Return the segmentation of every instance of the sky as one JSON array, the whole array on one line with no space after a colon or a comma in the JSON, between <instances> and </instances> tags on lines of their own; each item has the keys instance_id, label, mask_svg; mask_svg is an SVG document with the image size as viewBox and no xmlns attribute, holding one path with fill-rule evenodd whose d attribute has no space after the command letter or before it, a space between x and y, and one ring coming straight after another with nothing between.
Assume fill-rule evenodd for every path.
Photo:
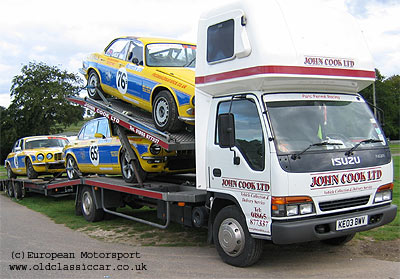
<instances>
[{"instance_id":1,"label":"sky","mask_svg":"<svg viewBox=\"0 0 400 279\"><path fill-rule=\"evenodd\" d=\"M116 37L129 35L171 38L179 39L196 43L197 22L201 14L213 7L228 3L233 0L120 0L116 1L92 0L72 0L66 1L44 0L0 0L0 8L2 14L0 18L0 106L8 107L10 100L10 90L13 77L20 74L21 67L31 62L42 62L76 74L82 66L83 59L90 53L101 52L110 41ZM387 77L400 73L400 0L300 0L325 2L328 7L348 11L356 18L363 32L377 68Z\"/></svg>"}]
</instances>

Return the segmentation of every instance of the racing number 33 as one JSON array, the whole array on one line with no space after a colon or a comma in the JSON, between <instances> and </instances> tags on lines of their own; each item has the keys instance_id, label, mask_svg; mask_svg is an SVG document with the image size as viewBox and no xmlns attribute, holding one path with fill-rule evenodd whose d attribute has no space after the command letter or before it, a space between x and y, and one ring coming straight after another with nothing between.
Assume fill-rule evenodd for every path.
<instances>
[{"instance_id":1,"label":"racing number 33","mask_svg":"<svg viewBox=\"0 0 400 279\"><path fill-rule=\"evenodd\" d=\"M120 68L117 73L116 78L116 83L118 91L122 94L124 94L127 92L128 82L128 75L126 69L127 68Z\"/></svg>"}]
</instances>

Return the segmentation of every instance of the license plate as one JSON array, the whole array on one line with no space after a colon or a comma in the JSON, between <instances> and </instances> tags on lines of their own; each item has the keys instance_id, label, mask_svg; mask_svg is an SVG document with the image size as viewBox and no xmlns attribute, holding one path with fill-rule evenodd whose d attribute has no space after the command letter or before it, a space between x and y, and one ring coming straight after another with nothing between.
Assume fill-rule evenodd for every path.
<instances>
[{"instance_id":1,"label":"license plate","mask_svg":"<svg viewBox=\"0 0 400 279\"><path fill-rule=\"evenodd\" d=\"M336 221L336 229L337 231L342 230L363 226L368 224L368 215L363 215L365 216L360 216L356 217L343 219L339 220Z\"/></svg>"}]
</instances>

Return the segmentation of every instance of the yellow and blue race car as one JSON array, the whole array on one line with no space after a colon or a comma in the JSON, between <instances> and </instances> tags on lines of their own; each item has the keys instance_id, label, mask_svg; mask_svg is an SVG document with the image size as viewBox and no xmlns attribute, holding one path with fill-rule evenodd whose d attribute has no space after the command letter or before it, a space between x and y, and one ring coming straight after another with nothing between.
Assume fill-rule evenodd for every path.
<instances>
[{"instance_id":1,"label":"yellow and blue race car","mask_svg":"<svg viewBox=\"0 0 400 279\"><path fill-rule=\"evenodd\" d=\"M64 162L62 155L63 148L68 142L67 138L55 136L33 136L31 137L27 137L17 140L14 145L11 153L9 153L5 161L5 165L7 172L8 178L16 178L17 175L25 175L31 179L36 178L40 175L45 174L52 174L57 175L61 172L65 172Z\"/></svg>"},{"instance_id":2,"label":"yellow and blue race car","mask_svg":"<svg viewBox=\"0 0 400 279\"><path fill-rule=\"evenodd\" d=\"M94 99L100 99L97 89L141 108L152 113L153 118L156 128L162 131L176 132L182 128L184 122L194 124L194 90L196 46L188 42L166 39L135 37L123 37L113 40L102 53L91 54L83 63L83 67L80 71L88 81L88 96Z\"/></svg>"},{"instance_id":3,"label":"yellow and blue race car","mask_svg":"<svg viewBox=\"0 0 400 279\"><path fill-rule=\"evenodd\" d=\"M89 121L83 126L78 134L76 141L71 141L64 149L64 155L67 175L69 179L75 179L84 174L97 174L122 175L125 181L131 183L138 181L133 169L132 163L134 162L142 181L144 181L148 173L158 174L163 173L181 173L194 171L194 154L180 154L176 151L169 152L152 142L135 134L128 134L128 139L137 159L133 161L128 161L115 130L114 125L106 117L101 117Z\"/></svg>"}]
</instances>

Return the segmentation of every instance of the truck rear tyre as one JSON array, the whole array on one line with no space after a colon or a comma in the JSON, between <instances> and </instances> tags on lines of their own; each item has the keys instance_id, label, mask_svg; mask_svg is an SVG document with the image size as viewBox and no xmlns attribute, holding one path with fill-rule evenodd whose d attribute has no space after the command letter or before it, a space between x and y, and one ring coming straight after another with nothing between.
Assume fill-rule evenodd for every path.
<instances>
[{"instance_id":1,"label":"truck rear tyre","mask_svg":"<svg viewBox=\"0 0 400 279\"><path fill-rule=\"evenodd\" d=\"M134 163L136 167L140 176L141 180L144 181L147 175L147 174L142 168L138 160L132 160L128 161L125 150L122 150L120 155L120 159L121 171L124 181L128 183L137 183L138 181L134 171L132 163L133 165Z\"/></svg>"},{"instance_id":2,"label":"truck rear tyre","mask_svg":"<svg viewBox=\"0 0 400 279\"><path fill-rule=\"evenodd\" d=\"M223 261L233 266L244 267L252 265L258 261L262 254L263 246L263 240L252 238L248 230L244 216L237 206L232 205L224 208L218 213L215 219L213 227L213 238L218 253Z\"/></svg>"},{"instance_id":3,"label":"truck rear tyre","mask_svg":"<svg viewBox=\"0 0 400 279\"><path fill-rule=\"evenodd\" d=\"M77 164L73 156L69 155L68 154L66 161L67 159L66 168L67 176L69 180L78 179L79 177L79 169Z\"/></svg>"},{"instance_id":4,"label":"truck rear tyre","mask_svg":"<svg viewBox=\"0 0 400 279\"><path fill-rule=\"evenodd\" d=\"M89 222L94 222L102 220L104 217L104 211L101 209L97 209L96 206L95 199L92 188L90 187L84 187L82 190L81 197L82 213L85 219Z\"/></svg>"},{"instance_id":5,"label":"truck rear tyre","mask_svg":"<svg viewBox=\"0 0 400 279\"><path fill-rule=\"evenodd\" d=\"M170 92L166 90L163 90L158 93L154 100L152 110L152 114L155 125L158 130L162 131L177 132L183 128L183 122L178 119L178 112L176 104L174 99Z\"/></svg>"},{"instance_id":6,"label":"truck rear tyre","mask_svg":"<svg viewBox=\"0 0 400 279\"><path fill-rule=\"evenodd\" d=\"M38 173L34 170L33 165L30 159L31 158L27 158L26 163L26 169L27 177L30 179L34 179L38 177Z\"/></svg>"},{"instance_id":7,"label":"truck rear tyre","mask_svg":"<svg viewBox=\"0 0 400 279\"><path fill-rule=\"evenodd\" d=\"M340 237L328 239L322 240L323 243L334 246L340 246L345 244L346 243L350 241L354 238L355 234L356 233L354 233Z\"/></svg>"},{"instance_id":8,"label":"truck rear tyre","mask_svg":"<svg viewBox=\"0 0 400 279\"><path fill-rule=\"evenodd\" d=\"M13 183L12 181L8 181L7 184L6 188L7 187L6 191L7 189L7 193L8 197L12 198L13 196L14 198L14 192Z\"/></svg>"},{"instance_id":9,"label":"truck rear tyre","mask_svg":"<svg viewBox=\"0 0 400 279\"><path fill-rule=\"evenodd\" d=\"M92 70L89 72L88 79L88 86L94 87L89 89L87 89L88 95L91 98L95 100L100 100L101 98L97 90L101 90L100 84L100 80L98 75L97 74L94 70Z\"/></svg>"}]
</instances>

